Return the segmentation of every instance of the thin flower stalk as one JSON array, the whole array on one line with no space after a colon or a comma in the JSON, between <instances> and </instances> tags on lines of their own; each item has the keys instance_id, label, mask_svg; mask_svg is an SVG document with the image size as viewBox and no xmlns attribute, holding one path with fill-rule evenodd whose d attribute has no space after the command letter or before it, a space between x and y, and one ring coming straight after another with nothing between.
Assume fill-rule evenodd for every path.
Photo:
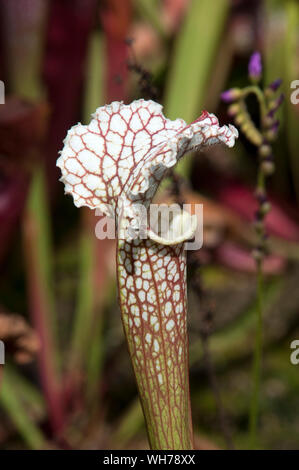
<instances>
[{"instance_id":1,"label":"thin flower stalk","mask_svg":"<svg viewBox=\"0 0 299 470\"><path fill-rule=\"evenodd\" d=\"M284 100L283 94L275 95L283 82L278 78L263 89L259 84L262 78L262 64L260 52L254 52L250 58L248 68L248 74L251 84L243 89L235 88L223 92L221 96L226 103L230 103L228 111L249 141L257 147L259 159L256 189L255 193L258 206L255 216L254 226L257 236L257 244L253 252L253 256L256 262L257 280L257 301L256 332L252 376L253 386L249 417L250 446L255 449L257 442L257 434L261 380L263 337L263 308L264 288L263 265L265 255L267 251L267 234L265 226L265 217L269 213L271 206L267 198L266 183L267 178L275 171L274 159L272 146L278 135L279 122L276 118L275 114ZM259 106L260 122L259 127L253 121L247 109L246 98L251 94L255 95Z\"/></svg>"},{"instance_id":2,"label":"thin flower stalk","mask_svg":"<svg viewBox=\"0 0 299 470\"><path fill-rule=\"evenodd\" d=\"M185 242L194 236L196 228L196 216L183 211L174 217L167 233L162 236L140 217L140 207L148 213L153 198L162 179L186 152L221 142L233 147L237 132L233 126L220 127L216 116L205 112L189 126L181 119L171 121L165 118L159 104L141 99L128 105L116 102L97 109L90 124L86 126L79 124L69 131L57 164L61 171L66 193L72 194L76 207L86 206L92 209L100 209L105 215L114 217L117 231L117 268L119 297L122 319L152 449L193 449L193 439L189 387L186 288L186 263Z\"/></svg>"}]
</instances>

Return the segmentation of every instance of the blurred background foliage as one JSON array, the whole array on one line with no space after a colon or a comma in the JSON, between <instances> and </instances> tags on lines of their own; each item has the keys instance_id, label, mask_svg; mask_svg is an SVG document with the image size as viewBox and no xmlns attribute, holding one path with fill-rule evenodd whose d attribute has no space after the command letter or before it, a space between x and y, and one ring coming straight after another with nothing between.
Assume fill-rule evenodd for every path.
<instances>
[{"instance_id":1,"label":"blurred background foliage","mask_svg":"<svg viewBox=\"0 0 299 470\"><path fill-rule=\"evenodd\" d=\"M172 119L180 117L191 123L203 109L216 113L222 123L229 122L226 106L220 101L220 93L229 87L247 85L247 61L254 49L262 52L265 86L277 78L282 78L286 100L280 112L280 134L275 146L276 172L270 180L272 211L267 219L270 253L263 266L266 274L264 348L259 447L269 449L299 448L299 367L290 363L290 342L299 338L299 157L298 106L290 102L290 82L299 78L299 1L293 0L0 0L0 79L5 83L6 101L0 109L0 337L6 343L6 365L0 367L0 448L95 448L106 449L147 448L147 439L119 315L115 278L113 240L97 240L93 232L98 219L91 211L74 208L71 198L64 197L55 163L67 130L78 121L87 123L96 107L115 100L130 101L137 98L153 98L163 104L166 116ZM191 256L189 270L189 312L191 390L196 446L201 449L249 447L248 414L251 386L251 366L255 327L255 265L250 253L255 240L252 222L256 206L253 190L256 178L257 158L254 147L241 135L235 149L217 148L183 159L177 172L185 202L204 204L204 246ZM172 198L171 193L165 185L157 198ZM255 117L257 104L249 100L248 105Z\"/></svg>"}]
</instances>

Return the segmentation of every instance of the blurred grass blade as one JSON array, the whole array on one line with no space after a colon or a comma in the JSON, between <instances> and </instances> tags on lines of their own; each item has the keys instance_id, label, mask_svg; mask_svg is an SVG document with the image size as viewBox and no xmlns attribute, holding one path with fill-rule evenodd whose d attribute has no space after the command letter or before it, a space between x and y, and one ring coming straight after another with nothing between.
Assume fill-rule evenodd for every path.
<instances>
[{"instance_id":1,"label":"blurred grass blade","mask_svg":"<svg viewBox=\"0 0 299 470\"><path fill-rule=\"evenodd\" d=\"M93 213L88 209L86 210L82 209L82 226L80 238L79 259L79 265L80 281L76 306L75 317L71 341L71 368L80 361L81 365L88 350L89 335L94 316L95 292L94 278L96 259L96 238L94 232L94 227L96 220ZM103 102L103 62L101 59L103 56L103 36L100 32L96 31L91 34L89 46L87 64L87 70L86 89L84 107L84 122L89 122L91 114L94 112L95 108Z\"/></svg>"},{"instance_id":2,"label":"blurred grass blade","mask_svg":"<svg viewBox=\"0 0 299 470\"><path fill-rule=\"evenodd\" d=\"M32 404L35 409L35 413L43 408L43 400L37 391L23 379L21 379L6 365L1 389L0 398L1 405L6 411L18 431L28 446L32 449L41 449L46 447L46 440L42 433L32 418ZM22 393L17 391L22 389Z\"/></svg>"},{"instance_id":3,"label":"blurred grass blade","mask_svg":"<svg viewBox=\"0 0 299 470\"><path fill-rule=\"evenodd\" d=\"M23 231L24 253L26 264L26 279L28 287L28 292L30 311L32 322L39 336L41 343L41 349L38 355L39 373L49 412L49 417L54 433L62 430L64 423L64 416L61 392L56 367L56 361L58 354L53 327L57 325L54 318L54 302L52 296L51 261L49 233L49 217L45 191L45 182L42 168L35 172L23 218Z\"/></svg>"},{"instance_id":4,"label":"blurred grass blade","mask_svg":"<svg viewBox=\"0 0 299 470\"><path fill-rule=\"evenodd\" d=\"M112 436L112 442L114 447L121 448L125 448L131 439L135 437L138 432L144 428L145 433L145 428L144 423L143 414L140 401L138 397L136 397L124 413L120 420L116 429Z\"/></svg>"},{"instance_id":5,"label":"blurred grass blade","mask_svg":"<svg viewBox=\"0 0 299 470\"><path fill-rule=\"evenodd\" d=\"M53 333L57 334L56 329L58 324L57 319L55 316L55 304L53 292L53 270L52 261L53 257L52 250L52 245L50 221L50 216L46 191L45 192L46 183L43 169L40 166L36 171L32 181L28 197L26 212L29 216L33 218L36 225L35 229L39 232L32 235L36 235L36 243L33 247L37 252L39 267L39 281L42 283L46 299L45 301L51 313L49 313L49 325ZM34 229L33 225L30 229Z\"/></svg>"},{"instance_id":6,"label":"blurred grass blade","mask_svg":"<svg viewBox=\"0 0 299 470\"><path fill-rule=\"evenodd\" d=\"M17 369L8 363L9 364L5 364L5 371L4 376L7 381L9 386L16 390L16 395L20 397L20 401L25 405L28 412L37 419L44 419L46 415L46 406L44 398L39 389L20 374Z\"/></svg>"},{"instance_id":7,"label":"blurred grass blade","mask_svg":"<svg viewBox=\"0 0 299 470\"><path fill-rule=\"evenodd\" d=\"M89 214L83 210L82 213L83 218L82 223L82 228L80 236L79 257L79 275L80 277L73 329L72 334L70 355L71 353L70 363L72 368L81 366L85 359L85 355L88 349L89 335L92 321L94 314L94 296L95 298L94 285L95 255L95 237L92 230L91 224L88 219Z\"/></svg>"},{"instance_id":8,"label":"blurred grass blade","mask_svg":"<svg viewBox=\"0 0 299 470\"><path fill-rule=\"evenodd\" d=\"M183 118L188 123L195 119L204 103L207 84L212 72L213 63L223 28L228 14L230 2L227 0L219 0L215 1L205 0L193 0L190 5L181 31L176 40L173 57L166 85L165 104L165 114L169 119ZM182 174L188 173L188 164L185 159L181 161L176 170Z\"/></svg>"},{"instance_id":9,"label":"blurred grass blade","mask_svg":"<svg viewBox=\"0 0 299 470\"><path fill-rule=\"evenodd\" d=\"M84 122L86 123L90 121L91 114L95 111L95 107L101 105L104 101L104 94L103 90L104 84L104 64L103 60L104 54L104 40L102 32L98 31L93 31L90 37L87 60L86 69L85 94L84 101Z\"/></svg>"},{"instance_id":10,"label":"blurred grass blade","mask_svg":"<svg viewBox=\"0 0 299 470\"><path fill-rule=\"evenodd\" d=\"M47 3L43 0L11 0L8 2L2 2L2 11L4 28L4 41L6 53L10 89L19 96L34 100L39 99L42 95L42 89L40 81L40 70L43 47L44 30L46 23L46 18L48 7Z\"/></svg>"},{"instance_id":11,"label":"blurred grass blade","mask_svg":"<svg viewBox=\"0 0 299 470\"><path fill-rule=\"evenodd\" d=\"M140 15L142 19L148 22L162 38L166 38L166 32L163 24L160 17L159 12L159 5L157 0L135 0L134 3L135 8Z\"/></svg>"}]
</instances>

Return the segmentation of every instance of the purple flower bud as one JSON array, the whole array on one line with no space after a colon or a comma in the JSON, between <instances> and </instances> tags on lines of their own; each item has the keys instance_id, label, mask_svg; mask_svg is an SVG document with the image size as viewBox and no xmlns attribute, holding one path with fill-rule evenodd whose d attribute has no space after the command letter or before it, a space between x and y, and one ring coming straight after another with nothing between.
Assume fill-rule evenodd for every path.
<instances>
[{"instance_id":1,"label":"purple flower bud","mask_svg":"<svg viewBox=\"0 0 299 470\"><path fill-rule=\"evenodd\" d=\"M276 102L276 109L278 109L281 105L283 102L285 98L285 95L282 93L281 93Z\"/></svg>"},{"instance_id":2,"label":"purple flower bud","mask_svg":"<svg viewBox=\"0 0 299 470\"><path fill-rule=\"evenodd\" d=\"M221 94L221 98L224 102L229 103L230 103L240 98L241 94L241 90L237 88L233 88L225 91Z\"/></svg>"},{"instance_id":3,"label":"purple flower bud","mask_svg":"<svg viewBox=\"0 0 299 470\"><path fill-rule=\"evenodd\" d=\"M262 72L262 69L261 56L259 52L254 52L251 57L249 61L248 70L249 76L252 80L256 82L260 80Z\"/></svg>"},{"instance_id":4,"label":"purple flower bud","mask_svg":"<svg viewBox=\"0 0 299 470\"><path fill-rule=\"evenodd\" d=\"M276 140L278 134L279 128L280 123L279 120L276 120L267 132L266 135L267 138L269 142L272 142Z\"/></svg>"},{"instance_id":5,"label":"purple flower bud","mask_svg":"<svg viewBox=\"0 0 299 470\"><path fill-rule=\"evenodd\" d=\"M273 125L272 124L271 131L275 134L277 134L279 127L280 121L278 120L276 120Z\"/></svg>"},{"instance_id":6,"label":"purple flower bud","mask_svg":"<svg viewBox=\"0 0 299 470\"><path fill-rule=\"evenodd\" d=\"M281 85L282 83L282 79L277 79L273 81L268 87L268 88L274 92L278 90L278 89Z\"/></svg>"},{"instance_id":7,"label":"purple flower bud","mask_svg":"<svg viewBox=\"0 0 299 470\"><path fill-rule=\"evenodd\" d=\"M270 117L274 117L274 113L276 112L283 102L285 98L285 95L282 93L281 93L278 98L272 101L269 106L270 107L270 111L268 112L268 116Z\"/></svg>"}]
</instances>

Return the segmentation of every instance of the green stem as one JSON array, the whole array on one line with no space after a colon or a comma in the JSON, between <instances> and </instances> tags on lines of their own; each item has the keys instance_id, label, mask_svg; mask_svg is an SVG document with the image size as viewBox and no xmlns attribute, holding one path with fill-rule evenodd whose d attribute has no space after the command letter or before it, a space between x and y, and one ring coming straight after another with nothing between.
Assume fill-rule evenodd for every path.
<instances>
[{"instance_id":1,"label":"green stem","mask_svg":"<svg viewBox=\"0 0 299 470\"><path fill-rule=\"evenodd\" d=\"M264 294L263 281L263 263L262 258L257 258L256 262L257 272L257 292L256 325L256 331L254 355L252 373L253 392L252 393L249 420L250 445L252 449L256 448L257 442L257 432L259 411L259 407L261 383L262 355L263 320L263 298ZM267 113L267 107L264 94L262 90L256 86L250 86L245 89L247 93L254 93L258 100L260 108L261 124L261 131L263 135L265 131L264 126L264 119ZM265 175L260 162L257 179L257 188L261 193L265 193L265 187L266 183L265 179ZM260 249L264 248L264 239L265 231L264 227L258 232ZM262 221L264 222L265 215L262 215Z\"/></svg>"},{"instance_id":2,"label":"green stem","mask_svg":"<svg viewBox=\"0 0 299 470\"><path fill-rule=\"evenodd\" d=\"M258 86L254 85L250 85L245 88L242 92L243 99L250 94L255 94L256 97L258 101L260 108L261 119L262 118L266 117L267 111L265 97L263 92Z\"/></svg>"},{"instance_id":3,"label":"green stem","mask_svg":"<svg viewBox=\"0 0 299 470\"><path fill-rule=\"evenodd\" d=\"M251 402L249 421L250 437L250 443L251 449L255 449L256 445L257 429L259 410L259 402L261 383L261 373L262 351L263 322L263 278L262 263L260 260L257 264L257 298L256 321L256 332L254 356L252 374L253 390Z\"/></svg>"}]
</instances>

